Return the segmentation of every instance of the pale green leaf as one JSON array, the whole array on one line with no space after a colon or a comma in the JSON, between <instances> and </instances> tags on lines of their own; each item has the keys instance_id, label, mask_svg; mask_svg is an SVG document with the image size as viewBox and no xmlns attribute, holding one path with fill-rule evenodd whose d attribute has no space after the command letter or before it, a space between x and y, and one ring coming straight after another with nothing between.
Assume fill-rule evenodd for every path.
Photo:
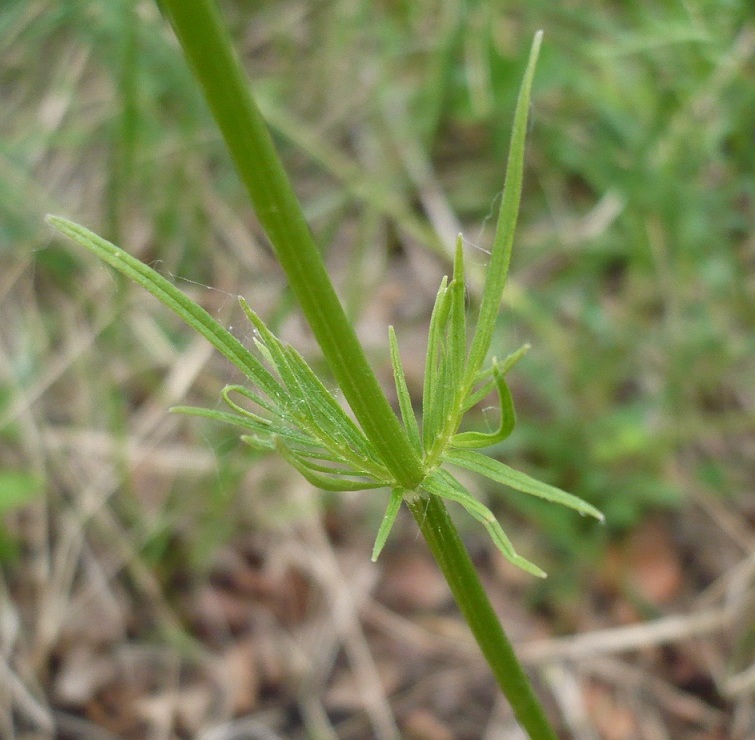
<instances>
[{"instance_id":1,"label":"pale green leaf","mask_svg":"<svg viewBox=\"0 0 755 740\"><path fill-rule=\"evenodd\" d=\"M430 321L426 354L423 393L423 421L422 436L425 449L429 449L432 445L443 422L442 399L441 395L444 391L439 367L441 354L443 349L443 339L450 306L449 293L447 285L447 277L443 277L437 294Z\"/></svg>"},{"instance_id":2,"label":"pale green leaf","mask_svg":"<svg viewBox=\"0 0 755 740\"><path fill-rule=\"evenodd\" d=\"M448 340L448 361L450 366L451 386L454 395L453 406L455 412L458 408L458 397L462 390L462 386L466 356L466 320L465 297L465 280L463 246L463 239L460 233L457 238L454 264L453 279L449 287L451 296L450 315L447 342Z\"/></svg>"},{"instance_id":3,"label":"pale green leaf","mask_svg":"<svg viewBox=\"0 0 755 740\"><path fill-rule=\"evenodd\" d=\"M283 350L282 342L272 333L257 314L253 311L244 298L239 297L239 302L245 314L259 334L259 338L255 342L277 373L286 389L284 396L281 400L282 406L291 406L291 395L298 385L296 379L289 366ZM301 413L306 409L305 405L300 409Z\"/></svg>"},{"instance_id":4,"label":"pale green leaf","mask_svg":"<svg viewBox=\"0 0 755 740\"><path fill-rule=\"evenodd\" d=\"M385 487L387 482L366 481L354 479L345 476L358 473L358 471L339 471L334 469L331 474L323 473L321 466L314 465L285 444L277 438L276 447L282 456L309 482L314 486L323 490L338 492L364 490Z\"/></svg>"},{"instance_id":5,"label":"pale green leaf","mask_svg":"<svg viewBox=\"0 0 755 740\"><path fill-rule=\"evenodd\" d=\"M539 31L534 38L527 67L516 105L503 194L480 306L479 315L467 363L465 388L471 386L488 353L508 272L522 189L525 142L532 84L543 33Z\"/></svg>"},{"instance_id":6,"label":"pale green leaf","mask_svg":"<svg viewBox=\"0 0 755 740\"><path fill-rule=\"evenodd\" d=\"M268 436L264 437L254 434L256 435L241 435L240 438L241 441L254 449L267 452L276 450L277 448L276 438Z\"/></svg>"},{"instance_id":7,"label":"pale green leaf","mask_svg":"<svg viewBox=\"0 0 755 740\"><path fill-rule=\"evenodd\" d=\"M379 475L386 474L386 470L373 446L311 369L301 355L292 347L287 345L283 348L285 356L296 379L299 393L305 397L311 412L314 426L307 429L309 433L320 438L329 445L334 443L346 458L352 458L369 465Z\"/></svg>"},{"instance_id":8,"label":"pale green leaf","mask_svg":"<svg viewBox=\"0 0 755 740\"><path fill-rule=\"evenodd\" d=\"M391 492L390 498L383 518L377 534L371 558L374 563L377 560L386 542L398 514L403 498L404 489L394 488Z\"/></svg>"},{"instance_id":9,"label":"pale green leaf","mask_svg":"<svg viewBox=\"0 0 755 740\"><path fill-rule=\"evenodd\" d=\"M565 492L560 489L537 480L494 459L470 450L456 449L448 449L443 456L444 460L450 463L480 474L492 480L524 493L538 497L554 503L560 504L575 510L581 514L591 516L601 521L605 520L603 514L592 505L573 495Z\"/></svg>"},{"instance_id":10,"label":"pale green leaf","mask_svg":"<svg viewBox=\"0 0 755 740\"><path fill-rule=\"evenodd\" d=\"M421 454L422 448L420 433L408 388L400 355L396 336L393 327L388 327L389 335L390 353L398 401L404 427L411 444L417 452Z\"/></svg>"},{"instance_id":11,"label":"pale green leaf","mask_svg":"<svg viewBox=\"0 0 755 740\"><path fill-rule=\"evenodd\" d=\"M484 433L472 431L459 433L453 436L450 441L450 445L455 447L474 448L484 447L499 443L508 437L515 427L516 418L513 400L503 375L494 362L493 373L498 392L500 405L500 419L499 428L493 433Z\"/></svg>"},{"instance_id":12,"label":"pale green leaf","mask_svg":"<svg viewBox=\"0 0 755 740\"><path fill-rule=\"evenodd\" d=\"M269 374L261 364L240 342L191 299L158 273L117 246L103 239L86 228L61 217L48 215L46 221L61 233L87 249L127 277L143 287L205 338L254 383L264 388Z\"/></svg>"},{"instance_id":13,"label":"pale green leaf","mask_svg":"<svg viewBox=\"0 0 755 740\"><path fill-rule=\"evenodd\" d=\"M471 392L465 400L462 408L465 413L470 409L485 398L496 386L496 381L494 375L494 369L497 368L501 375L505 376L509 371L530 349L531 345L527 343L523 345L514 352L508 355L503 361L491 364L492 365L478 374L472 387L476 389ZM482 386L475 388L480 382L484 383Z\"/></svg>"},{"instance_id":14,"label":"pale green leaf","mask_svg":"<svg viewBox=\"0 0 755 740\"><path fill-rule=\"evenodd\" d=\"M336 452L346 461L356 465L361 465L373 475L381 479L388 477L387 470L380 460L375 449L312 370L301 355L292 347L280 341L265 325L257 314L241 299L242 308L260 335L260 342L267 351L267 355L286 387L286 414L310 435L319 440L322 445Z\"/></svg>"},{"instance_id":15,"label":"pale green leaf","mask_svg":"<svg viewBox=\"0 0 755 740\"><path fill-rule=\"evenodd\" d=\"M546 573L536 565L525 558L516 553L511 542L490 510L473 496L458 480L445 470L439 469L429 474L422 483L422 489L431 494L459 503L471 515L484 525L493 542L500 551L510 562L537 577L546 577Z\"/></svg>"},{"instance_id":16,"label":"pale green leaf","mask_svg":"<svg viewBox=\"0 0 755 740\"><path fill-rule=\"evenodd\" d=\"M269 404L256 393L252 390L240 385L232 384L224 387L221 392L221 395L226 404L236 412L254 419L269 423L269 420L264 418L235 402L230 395L233 393L237 393L253 403L263 408L275 416L280 416L280 410L276 407Z\"/></svg>"},{"instance_id":17,"label":"pale green leaf","mask_svg":"<svg viewBox=\"0 0 755 740\"><path fill-rule=\"evenodd\" d=\"M170 412L205 418L236 426L254 432L259 441L259 446L268 449L274 449L273 436L280 437L290 444L295 444L301 446L310 446L316 443L311 439L294 430L275 424L263 424L248 417L250 416L199 407L177 406L171 408ZM329 456L322 459L331 459Z\"/></svg>"}]
</instances>

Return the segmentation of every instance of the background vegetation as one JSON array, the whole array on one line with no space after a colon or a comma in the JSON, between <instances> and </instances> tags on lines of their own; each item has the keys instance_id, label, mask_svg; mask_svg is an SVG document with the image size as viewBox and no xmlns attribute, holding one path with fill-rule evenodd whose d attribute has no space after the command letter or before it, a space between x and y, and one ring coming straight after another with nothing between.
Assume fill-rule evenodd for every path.
<instances>
[{"instance_id":1,"label":"background vegetation","mask_svg":"<svg viewBox=\"0 0 755 740\"><path fill-rule=\"evenodd\" d=\"M521 422L498 452L507 462L595 503L608 517L604 528L533 500L486 494L521 549L552 574L546 583L523 580L496 561L483 534L459 518L473 550L527 639L677 614L698 615L726 607L705 649L646 654L642 669L675 692L676 704L645 695L639 712L628 674L590 684L586 667L576 678L594 731L609 738L617 723L600 726L595 694L634 723L650 707L670 737L745 732L752 715L753 626L742 618L755 575L755 434L755 207L755 28L747 2L362 2L358 0L242 2L221 3L290 172L343 297L388 387L387 323L396 324L410 381L419 389L428 313L458 230L465 234L469 262L484 268L518 84L534 30L546 30L535 86L520 230L496 341L504 354L528 340L534 347L510 379ZM443 596L401 606L390 566L421 557L410 522L386 550L384 575L365 570L385 497L368 493L319 499L287 470L237 443L234 432L165 413L173 402L212 405L232 373L226 364L139 290L123 283L86 255L52 238L42 219L46 211L69 215L161 269L228 325L242 324L234 296L240 293L315 364L319 361L173 38L152 2L5 0L0 10L0 488L4 672L20 685L2 696L7 715L0 733L86 722L125 736L134 728L107 721L108 696L124 705L124 679L111 667L137 644L176 663L176 686L218 654L229 660L258 633L301 637L344 589L307 566L308 551L332 565L349 591L382 604L365 623L380 634L375 615L444 614ZM320 700L307 647L282 660L278 683L259 667L253 705L239 707L222 691L224 711L193 720L174 713L164 733L182 735L274 707L297 706L296 718L261 719L288 737L321 721L340 736L363 737L365 712L375 733L390 736L391 715L407 734L409 708L423 707L460 737L478 737L479 717L492 728L491 698L451 721L429 699L412 703L381 674L386 694L319 715L307 702ZM354 645L344 638L330 653L359 667ZM553 685L564 728L578 734ZM90 689L67 678L84 667ZM160 725L157 709L131 715ZM222 591L244 615L237 626ZM365 602L354 595L352 628ZM391 648L372 642L373 654L392 656ZM240 571L263 580L241 587Z\"/></svg>"}]
</instances>

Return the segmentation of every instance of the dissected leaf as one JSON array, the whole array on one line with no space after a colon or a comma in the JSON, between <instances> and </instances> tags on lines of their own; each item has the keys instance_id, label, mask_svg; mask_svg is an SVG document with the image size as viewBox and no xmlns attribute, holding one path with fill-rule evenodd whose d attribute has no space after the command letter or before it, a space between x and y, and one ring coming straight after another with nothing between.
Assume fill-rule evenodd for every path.
<instances>
[{"instance_id":1,"label":"dissected leaf","mask_svg":"<svg viewBox=\"0 0 755 740\"><path fill-rule=\"evenodd\" d=\"M245 416L217 410L198 407L177 406L170 408L172 412L209 419L236 426L244 430L253 432L253 435L242 435L242 440L256 449L271 451L276 449L275 438L281 438L291 445L311 445L316 443L293 430L280 426L264 425ZM333 459L331 456L324 459Z\"/></svg>"},{"instance_id":2,"label":"dissected leaf","mask_svg":"<svg viewBox=\"0 0 755 740\"><path fill-rule=\"evenodd\" d=\"M231 397L231 393L237 393L242 396L268 411L276 417L280 416L280 412L278 408L269 404L257 394L253 391L243 386L234 384L225 386L221 392L222 397L226 404L236 412L249 418L264 424L264 423L271 424L270 420L264 418L244 407L236 403Z\"/></svg>"},{"instance_id":3,"label":"dissected leaf","mask_svg":"<svg viewBox=\"0 0 755 740\"><path fill-rule=\"evenodd\" d=\"M241 299L242 308L260 335L259 345L266 349L268 358L286 387L286 401L284 414L325 447L335 452L346 461L365 470L382 480L390 477L375 449L312 370L301 355L292 347L282 342L272 334L255 312Z\"/></svg>"}]
</instances>

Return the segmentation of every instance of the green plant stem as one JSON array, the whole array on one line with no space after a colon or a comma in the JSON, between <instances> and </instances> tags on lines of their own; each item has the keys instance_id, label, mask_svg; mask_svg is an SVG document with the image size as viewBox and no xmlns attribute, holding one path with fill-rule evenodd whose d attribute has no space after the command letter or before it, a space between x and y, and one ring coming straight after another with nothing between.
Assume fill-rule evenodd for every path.
<instances>
[{"instance_id":1,"label":"green plant stem","mask_svg":"<svg viewBox=\"0 0 755 740\"><path fill-rule=\"evenodd\" d=\"M205 96L251 199L258 217L274 248L286 275L340 388L364 431L400 484L408 489L415 489L424 477L425 470L383 392L368 362L354 330L335 292L295 194L276 152L270 134L249 90L249 83L229 42L216 6L211 0L161 0L161 7L170 21Z\"/></svg>"},{"instance_id":2,"label":"green plant stem","mask_svg":"<svg viewBox=\"0 0 755 740\"><path fill-rule=\"evenodd\" d=\"M425 469L381 389L331 283L292 188L275 151L271 137L249 91L249 84L229 43L218 12L212 0L161 0L161 7L169 19L207 99L260 220L275 249L282 266L345 397L366 434L400 484L408 490L416 489L425 476ZM536 740L551 740L555 737L485 593L474 568L442 501L437 497L407 497L408 503L441 569L462 612L523 728Z\"/></svg>"},{"instance_id":3,"label":"green plant stem","mask_svg":"<svg viewBox=\"0 0 755 740\"><path fill-rule=\"evenodd\" d=\"M492 670L497 682L510 703L517 719L524 730L535 740L556 740L556 736L498 619L480 581L474 566L442 501L438 496L407 498L407 503L426 541L449 585L459 608Z\"/></svg>"}]
</instances>

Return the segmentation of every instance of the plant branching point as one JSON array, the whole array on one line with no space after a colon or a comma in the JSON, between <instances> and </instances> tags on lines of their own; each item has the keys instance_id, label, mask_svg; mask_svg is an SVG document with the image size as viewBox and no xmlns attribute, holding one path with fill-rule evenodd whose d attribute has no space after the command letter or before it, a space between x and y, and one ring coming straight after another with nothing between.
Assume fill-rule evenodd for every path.
<instances>
[{"instance_id":1,"label":"plant branching point","mask_svg":"<svg viewBox=\"0 0 755 740\"><path fill-rule=\"evenodd\" d=\"M482 475L495 483L602 520L601 513L584 500L532 478L476 450L504 441L511 434L517 417L505 376L528 349L527 344L503 359L487 359L509 267L522 187L525 136L533 77L543 33L535 35L516 108L502 200L479 310L469 338L465 300L463 239L457 239L452 278L442 279L430 320L425 363L421 421L415 416L393 327L387 329L400 415L399 421L378 384L330 282L321 259L212 1L208 0L163 0L162 7L172 24L217 121L258 214L341 389L357 420L356 424L296 350L276 337L241 297L241 307L255 331L255 352L245 346L205 311L160 274L87 229L59 216L48 216L51 225L151 293L197 331L241 371L249 383L228 385L221 393L228 410L176 407L175 411L235 425L242 431L241 439L256 449L276 451L313 485L332 492L384 488L392 492L371 553L377 560L404 501L412 511L493 671L522 724L533 738L554 736L483 590L473 567L441 501L455 501L484 526L496 547L511 562L539 578L546 575L539 567L518 554L493 513L470 492L448 468L459 468ZM499 398L499 427L493 432L459 431L464 415L493 391Z\"/></svg>"}]
</instances>

